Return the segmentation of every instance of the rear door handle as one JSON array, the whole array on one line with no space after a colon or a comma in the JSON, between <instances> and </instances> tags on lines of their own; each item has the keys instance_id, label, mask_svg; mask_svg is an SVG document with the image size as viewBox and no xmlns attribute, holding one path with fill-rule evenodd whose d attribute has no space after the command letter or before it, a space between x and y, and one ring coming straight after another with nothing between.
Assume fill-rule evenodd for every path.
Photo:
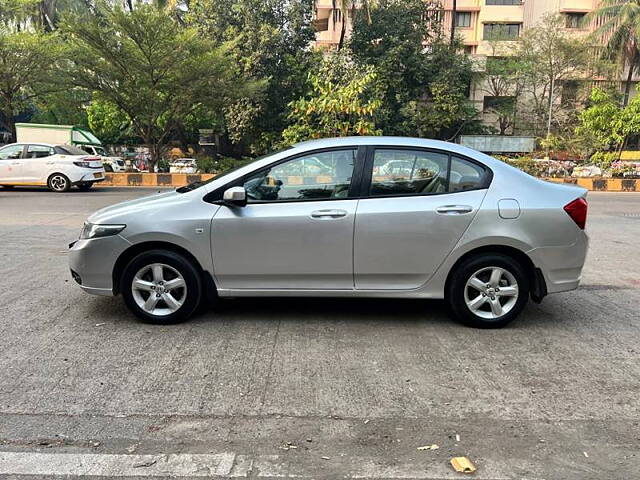
<instances>
[{"instance_id":1,"label":"rear door handle","mask_svg":"<svg viewBox=\"0 0 640 480\"><path fill-rule=\"evenodd\" d=\"M15 162L11 162L11 165L21 165L21 162L17 161L13 161Z\"/></svg>"},{"instance_id":2,"label":"rear door handle","mask_svg":"<svg viewBox=\"0 0 640 480\"><path fill-rule=\"evenodd\" d=\"M445 215L456 215L469 213L473 211L473 207L466 205L447 205L436 208L437 213Z\"/></svg>"},{"instance_id":3,"label":"rear door handle","mask_svg":"<svg viewBox=\"0 0 640 480\"><path fill-rule=\"evenodd\" d=\"M312 218L339 218L347 216L347 211L343 210L318 210L312 212L311 215Z\"/></svg>"}]
</instances>

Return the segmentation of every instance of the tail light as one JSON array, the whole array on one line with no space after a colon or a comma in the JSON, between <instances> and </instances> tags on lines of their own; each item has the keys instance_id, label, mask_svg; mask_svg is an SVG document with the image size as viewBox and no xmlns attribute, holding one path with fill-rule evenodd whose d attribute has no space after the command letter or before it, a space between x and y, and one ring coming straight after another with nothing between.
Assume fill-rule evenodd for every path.
<instances>
[{"instance_id":1,"label":"tail light","mask_svg":"<svg viewBox=\"0 0 640 480\"><path fill-rule=\"evenodd\" d=\"M586 200L581 197L571 202L563 208L580 229L584 230L585 229L587 214L588 205Z\"/></svg>"}]
</instances>

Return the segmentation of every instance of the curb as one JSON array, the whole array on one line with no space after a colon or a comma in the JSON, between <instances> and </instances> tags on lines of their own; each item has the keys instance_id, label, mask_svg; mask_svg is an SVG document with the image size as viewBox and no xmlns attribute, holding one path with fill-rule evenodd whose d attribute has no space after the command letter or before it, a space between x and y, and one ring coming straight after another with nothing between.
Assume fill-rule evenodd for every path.
<instances>
[{"instance_id":1,"label":"curb","mask_svg":"<svg viewBox=\"0 0 640 480\"><path fill-rule=\"evenodd\" d=\"M187 174L165 173L117 173L107 172L104 180L99 186L121 186L166 187L177 187L198 181L206 181L216 176L216 174ZM556 183L563 183L577 185L592 191L619 192L640 192L640 179L598 178L542 178L544 180ZM303 184L310 180L305 177L288 177L288 184ZM330 183L331 179L326 176L320 176L312 180L318 183Z\"/></svg>"}]
</instances>

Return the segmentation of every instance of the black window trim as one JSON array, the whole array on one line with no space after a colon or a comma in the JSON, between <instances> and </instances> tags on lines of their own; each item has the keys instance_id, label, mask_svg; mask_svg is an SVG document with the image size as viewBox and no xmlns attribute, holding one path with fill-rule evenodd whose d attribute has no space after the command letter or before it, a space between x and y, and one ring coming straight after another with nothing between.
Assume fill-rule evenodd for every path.
<instances>
[{"instance_id":1,"label":"black window trim","mask_svg":"<svg viewBox=\"0 0 640 480\"><path fill-rule=\"evenodd\" d=\"M362 182L363 169L365 160L366 146L360 145L343 145L311 150L303 152L283 158L259 169L254 170L214 190L203 197L203 201L214 204L223 205L222 195L225 190L237 186L241 186L245 183L246 179L261 172L272 169L279 165L296 159L320 153L336 151L355 150L356 155L352 177L347 197L335 198L297 199L270 200L250 203L246 205L256 205L290 203L300 203L351 200L360 198L360 189Z\"/></svg>"},{"instance_id":2,"label":"black window trim","mask_svg":"<svg viewBox=\"0 0 640 480\"><path fill-rule=\"evenodd\" d=\"M399 146L389 145L368 145L363 178L360 188L360 195L359 199L377 199L394 198L417 197L430 197L444 195L453 195L465 192L488 189L493 179L493 172L488 166L481 162L465 155L446 150L441 150L436 148L418 147L403 145ZM448 191L449 187L451 169L452 157L457 157L480 167L485 172L482 181L478 187L470 189L454 192L445 191L445 192L423 194L417 193L378 195L371 195L370 191L372 180L374 157L375 149L382 150L397 150L420 151L428 153L444 154L448 156L446 185Z\"/></svg>"}]
</instances>

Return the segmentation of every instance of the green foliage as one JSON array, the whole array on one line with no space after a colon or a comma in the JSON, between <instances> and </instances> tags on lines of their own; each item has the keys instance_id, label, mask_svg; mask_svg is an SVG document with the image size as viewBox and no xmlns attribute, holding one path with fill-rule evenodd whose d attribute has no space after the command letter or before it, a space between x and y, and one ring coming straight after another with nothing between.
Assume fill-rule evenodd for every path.
<instances>
[{"instance_id":1,"label":"green foliage","mask_svg":"<svg viewBox=\"0 0 640 480\"><path fill-rule=\"evenodd\" d=\"M376 74L366 70L352 78L349 82L341 84L333 82L313 73L309 75L311 90L311 96L302 98L290 103L290 109L289 118L293 123L283 131L283 142L288 145L308 139L357 135L378 135L382 132L375 127L375 120L376 114L381 105L380 99L374 98L369 95L371 87L376 82Z\"/></svg>"},{"instance_id":2,"label":"green foliage","mask_svg":"<svg viewBox=\"0 0 640 480\"><path fill-rule=\"evenodd\" d=\"M308 47L315 35L311 26L314 0L289 0L285 2L274 0L192 0L185 18L188 24L195 27L202 35L212 39L218 44L229 42L228 52L244 77L255 80L264 80L266 84L260 95L247 96L227 108L219 128L222 134L226 130L231 141L253 154L262 154L273 147L274 142L279 141L282 131L287 125L287 104L305 94L307 72L311 69L314 56Z\"/></svg>"},{"instance_id":3,"label":"green foliage","mask_svg":"<svg viewBox=\"0 0 640 480\"><path fill-rule=\"evenodd\" d=\"M204 173L214 173L219 174L245 165L253 161L253 158L245 157L238 159L230 157L220 156L214 158L206 155L196 154L195 159L199 170Z\"/></svg>"},{"instance_id":4,"label":"green foliage","mask_svg":"<svg viewBox=\"0 0 640 480\"><path fill-rule=\"evenodd\" d=\"M133 129L149 147L151 152L151 167L156 163L171 133L180 128L185 120L197 110L218 111L241 96L256 90L258 84L244 81L235 67L226 45L217 47L209 40L203 38L195 29L182 27L177 21L152 5L140 5L130 13L117 8L103 7L98 15L77 15L69 17L64 24L69 46L67 78L70 84L98 94L100 99L114 105L129 117Z\"/></svg>"},{"instance_id":5,"label":"green foliage","mask_svg":"<svg viewBox=\"0 0 640 480\"><path fill-rule=\"evenodd\" d=\"M5 28L0 28L0 108L4 115L2 127L9 131L15 137L14 116L26 109L31 107L36 98L55 89L52 73L59 58L60 51L58 37L54 35L47 35L36 32L12 32Z\"/></svg>"},{"instance_id":6,"label":"green foliage","mask_svg":"<svg viewBox=\"0 0 640 480\"><path fill-rule=\"evenodd\" d=\"M379 116L378 125L387 135L425 135L447 139L473 125L476 114L468 98L468 91L472 76L471 63L465 55L461 54L459 43L451 46L440 30L440 24L435 18L428 2L421 0L408 0L401 2L393 0L380 0L371 11L371 22L362 15L356 16L353 31L349 46L357 63L365 65L374 65L377 76L377 87L382 100Z\"/></svg>"},{"instance_id":7,"label":"green foliage","mask_svg":"<svg viewBox=\"0 0 640 480\"><path fill-rule=\"evenodd\" d=\"M86 109L89 129L102 141L107 144L114 144L121 143L123 139L130 135L131 120L126 113L112 102L100 99L97 95Z\"/></svg>"}]
</instances>

